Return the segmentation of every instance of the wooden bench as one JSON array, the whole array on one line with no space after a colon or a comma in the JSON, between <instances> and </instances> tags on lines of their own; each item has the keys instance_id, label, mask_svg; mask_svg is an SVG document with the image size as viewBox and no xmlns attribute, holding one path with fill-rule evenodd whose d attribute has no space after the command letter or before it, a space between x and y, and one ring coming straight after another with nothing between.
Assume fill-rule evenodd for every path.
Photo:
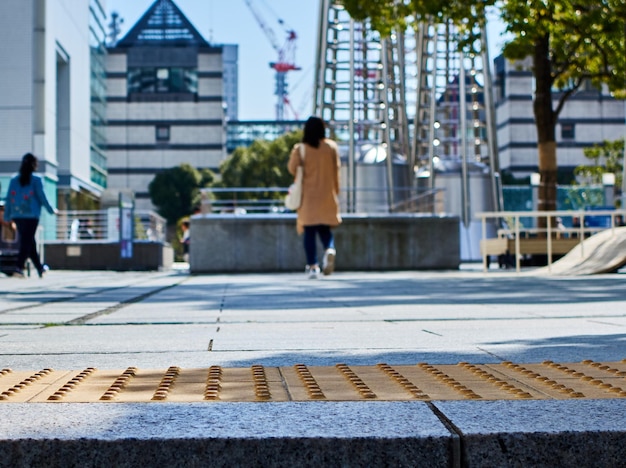
<instances>
[{"instance_id":1,"label":"wooden bench","mask_svg":"<svg viewBox=\"0 0 626 468\"><path fill-rule=\"evenodd\" d=\"M496 255L502 255L507 253L514 254L516 250L515 239L503 237L495 237L497 238L482 239L480 245L481 255L485 256ZM547 238L519 238L519 254L548 254L548 249ZM567 253L573 248L580 243L580 238L552 238L551 241L552 254L562 255Z\"/></svg>"},{"instance_id":2,"label":"wooden bench","mask_svg":"<svg viewBox=\"0 0 626 468\"><path fill-rule=\"evenodd\" d=\"M480 244L480 250L483 257L487 256L496 255L501 255L506 254L509 249L508 244L508 239L504 237L495 237L497 238L481 239ZM513 245L513 252L515 249Z\"/></svg>"}]
</instances>

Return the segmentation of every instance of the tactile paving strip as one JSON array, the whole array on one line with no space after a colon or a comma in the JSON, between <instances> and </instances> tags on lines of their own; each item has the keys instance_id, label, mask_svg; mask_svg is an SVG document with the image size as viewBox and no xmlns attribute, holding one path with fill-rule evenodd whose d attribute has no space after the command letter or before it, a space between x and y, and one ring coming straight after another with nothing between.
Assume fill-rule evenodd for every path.
<instances>
[{"instance_id":1,"label":"tactile paving strip","mask_svg":"<svg viewBox=\"0 0 626 468\"><path fill-rule=\"evenodd\" d=\"M35 372L0 369L0 403L22 402L195 402L228 401L232 402L273 401L344 401L469 400L560 399L582 398L593 399L626 398L626 359L619 362L604 363L587 360L576 363L556 363L548 360L542 363L520 364L505 362L498 364L474 364L463 362L453 365L433 365L425 363L392 366L384 363L373 366L350 366L342 363L332 366L307 366L301 363L291 367L265 367L257 364L249 368L224 368L219 366L197 369L183 369L174 365L165 370L147 370L130 367L125 370L100 370L90 367L80 371L61 371L45 369Z\"/></svg>"}]
</instances>

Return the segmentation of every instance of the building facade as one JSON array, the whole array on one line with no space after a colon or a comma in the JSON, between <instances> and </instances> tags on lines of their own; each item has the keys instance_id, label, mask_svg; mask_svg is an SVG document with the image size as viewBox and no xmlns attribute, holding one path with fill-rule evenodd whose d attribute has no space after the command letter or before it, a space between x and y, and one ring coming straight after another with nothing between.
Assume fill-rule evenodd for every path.
<instances>
[{"instance_id":1,"label":"building facade","mask_svg":"<svg viewBox=\"0 0 626 468\"><path fill-rule=\"evenodd\" d=\"M45 178L45 189L51 201L61 209L71 208L81 199L96 200L106 185L106 158L103 151L104 93L104 24L105 12L103 0L76 1L72 0L3 0L0 4L0 119L0 177L3 198L9 178L18 170L22 155L30 151L40 159L39 170ZM54 230L46 230L48 238Z\"/></svg>"},{"instance_id":2,"label":"building facade","mask_svg":"<svg viewBox=\"0 0 626 468\"><path fill-rule=\"evenodd\" d=\"M533 111L534 80L530 67L530 58L523 62L513 63L500 56L495 59L495 97L500 167L518 177L524 177L538 171L537 133ZM584 149L607 140L615 140L623 138L625 125L625 101L613 98L606 88L599 90L590 86L583 86L567 100L559 116L556 131L558 169L562 175L561 183L569 183L573 169L588 162L583 153Z\"/></svg>"},{"instance_id":3,"label":"building facade","mask_svg":"<svg viewBox=\"0 0 626 468\"><path fill-rule=\"evenodd\" d=\"M90 59L90 84L91 106L90 110L91 118L90 163L90 180L102 187L107 187L107 159L104 149L106 145L106 41L107 36L105 22L106 16L101 4L95 0L91 0L89 29Z\"/></svg>"},{"instance_id":4,"label":"building facade","mask_svg":"<svg viewBox=\"0 0 626 468\"><path fill-rule=\"evenodd\" d=\"M108 188L115 190L133 190L138 209L152 209L148 186L158 172L186 163L198 169L217 170L226 156L226 114L228 106L236 112L236 104L225 105L224 79L225 61L236 64L236 49L230 48L225 60L225 46L213 46L204 39L172 0L157 0L119 42L108 49L107 64L107 128Z\"/></svg>"},{"instance_id":5,"label":"building facade","mask_svg":"<svg viewBox=\"0 0 626 468\"><path fill-rule=\"evenodd\" d=\"M222 44L223 52L223 81L224 101L226 108L226 114L227 120L232 121L238 120L238 45L230 44Z\"/></svg>"}]
</instances>

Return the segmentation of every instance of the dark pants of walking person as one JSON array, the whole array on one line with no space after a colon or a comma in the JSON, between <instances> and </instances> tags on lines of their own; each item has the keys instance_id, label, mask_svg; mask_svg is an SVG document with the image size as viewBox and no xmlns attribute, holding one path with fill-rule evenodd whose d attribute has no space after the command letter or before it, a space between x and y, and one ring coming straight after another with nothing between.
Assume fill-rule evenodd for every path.
<instances>
[{"instance_id":1,"label":"dark pants of walking person","mask_svg":"<svg viewBox=\"0 0 626 468\"><path fill-rule=\"evenodd\" d=\"M19 236L20 246L18 254L18 268L23 269L27 258L31 259L39 275L44 271L36 247L35 234L38 226L39 220L38 218L16 218L14 221L16 225Z\"/></svg>"},{"instance_id":2,"label":"dark pants of walking person","mask_svg":"<svg viewBox=\"0 0 626 468\"><path fill-rule=\"evenodd\" d=\"M304 226L304 233L303 240L305 252L306 253L307 265L314 265L318 264L317 253L317 247L316 242L318 234L324 249L334 248L334 238L331 229L328 225L313 225L311 226Z\"/></svg>"}]
</instances>

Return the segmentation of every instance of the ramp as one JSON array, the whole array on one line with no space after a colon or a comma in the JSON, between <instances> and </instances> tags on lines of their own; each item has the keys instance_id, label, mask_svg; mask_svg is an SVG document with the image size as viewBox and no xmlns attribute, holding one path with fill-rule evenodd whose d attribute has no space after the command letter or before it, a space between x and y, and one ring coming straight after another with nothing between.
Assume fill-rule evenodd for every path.
<instances>
[{"instance_id":1,"label":"ramp","mask_svg":"<svg viewBox=\"0 0 626 468\"><path fill-rule=\"evenodd\" d=\"M535 273L569 276L599 274L612 272L626 265L626 227L618 227L600 232L586 239L567 254L549 267L545 267L535 271Z\"/></svg>"}]
</instances>

